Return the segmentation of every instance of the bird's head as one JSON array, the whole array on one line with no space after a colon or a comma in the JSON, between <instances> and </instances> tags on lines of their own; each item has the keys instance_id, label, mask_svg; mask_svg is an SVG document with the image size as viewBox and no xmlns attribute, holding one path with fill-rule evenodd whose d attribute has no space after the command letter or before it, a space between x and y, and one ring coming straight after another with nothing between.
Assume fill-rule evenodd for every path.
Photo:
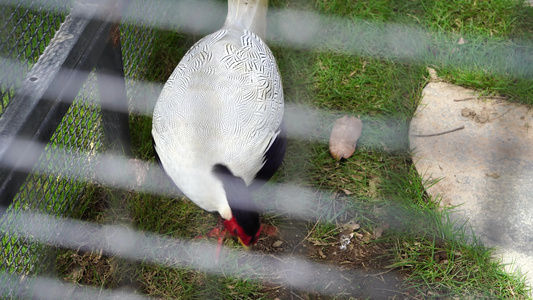
<instances>
[{"instance_id":1,"label":"bird's head","mask_svg":"<svg viewBox=\"0 0 533 300\"><path fill-rule=\"evenodd\" d=\"M225 220L224 223L226 229L232 234L238 237L239 241L243 246L248 247L257 243L260 233L260 229L254 234L250 234L240 225L239 225L237 220L233 217L229 220Z\"/></svg>"},{"instance_id":2,"label":"bird's head","mask_svg":"<svg viewBox=\"0 0 533 300\"><path fill-rule=\"evenodd\" d=\"M257 242L260 232L260 218L258 209L252 199L251 194L243 179L239 177L234 176L232 172L224 165L216 164L213 170L216 176L222 181L228 204L231 210L231 218L224 221L225 228L232 234L238 237L241 243L245 246L253 245Z\"/></svg>"}]
</instances>

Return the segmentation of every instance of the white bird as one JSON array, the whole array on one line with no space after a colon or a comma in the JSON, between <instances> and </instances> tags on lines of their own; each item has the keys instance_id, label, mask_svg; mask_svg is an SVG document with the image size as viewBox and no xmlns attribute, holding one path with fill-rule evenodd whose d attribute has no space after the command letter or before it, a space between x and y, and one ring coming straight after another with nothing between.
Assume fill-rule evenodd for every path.
<instances>
[{"instance_id":1,"label":"white bird","mask_svg":"<svg viewBox=\"0 0 533 300\"><path fill-rule=\"evenodd\" d=\"M282 82L274 56L264 41L266 33L266 16L269 0L228 0L228 16L222 28L198 41L184 56L164 86L154 110L152 132L156 153L163 168L172 180L189 199L205 210L219 213L224 220L225 228L238 237L242 244L249 246L257 241L260 231L260 223L258 210L251 196L251 191L272 177L281 164L285 153L286 137L282 124L284 109Z\"/></svg>"}]
</instances>

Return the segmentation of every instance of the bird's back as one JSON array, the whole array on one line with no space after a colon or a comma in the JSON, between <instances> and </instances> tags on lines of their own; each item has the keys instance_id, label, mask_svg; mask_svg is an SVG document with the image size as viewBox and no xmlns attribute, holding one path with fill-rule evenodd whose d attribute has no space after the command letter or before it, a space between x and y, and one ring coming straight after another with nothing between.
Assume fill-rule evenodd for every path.
<instances>
[{"instance_id":1,"label":"bird's back","mask_svg":"<svg viewBox=\"0 0 533 300\"><path fill-rule=\"evenodd\" d=\"M235 176L241 177L249 186L265 160L264 154L279 133L283 112L283 94L280 76L275 60L270 50L259 36L237 23L227 22L222 29L203 38L188 51L166 83L155 107L152 132L161 162L166 171L176 184L196 203L193 193L206 193L201 191L187 193L187 189L203 189L190 184L191 180L182 178L188 174L206 184L214 178L210 177L214 164L221 164L227 166Z\"/></svg>"},{"instance_id":2,"label":"bird's back","mask_svg":"<svg viewBox=\"0 0 533 300\"><path fill-rule=\"evenodd\" d=\"M232 28L221 30L204 38L188 52L168 80L156 105L154 113L154 129L159 137L165 140L165 152L172 153L185 162L204 162L208 164L221 163L227 164L238 175L243 175L245 179L252 179L239 168L240 160L253 162L262 160L261 156L280 126L283 112L283 95L281 83L275 60L266 45L254 34L248 31L241 33ZM224 161L211 161L216 159Z\"/></svg>"}]
</instances>

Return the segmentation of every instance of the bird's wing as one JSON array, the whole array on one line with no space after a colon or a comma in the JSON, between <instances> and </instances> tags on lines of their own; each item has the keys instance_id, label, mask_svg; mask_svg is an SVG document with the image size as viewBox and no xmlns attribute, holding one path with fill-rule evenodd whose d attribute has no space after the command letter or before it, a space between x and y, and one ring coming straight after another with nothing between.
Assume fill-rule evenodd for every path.
<instances>
[{"instance_id":1,"label":"bird's wing","mask_svg":"<svg viewBox=\"0 0 533 300\"><path fill-rule=\"evenodd\" d=\"M243 178L249 185L263 165L265 154L279 130L283 114L283 94L280 75L274 58L270 50L258 36L249 31L226 28L205 37L188 51L167 82L155 107L153 125L153 133L161 160L176 160L173 164L190 164L182 167L201 166L209 167L217 163L227 165L235 175ZM165 152L169 158L163 158L160 152Z\"/></svg>"}]
</instances>

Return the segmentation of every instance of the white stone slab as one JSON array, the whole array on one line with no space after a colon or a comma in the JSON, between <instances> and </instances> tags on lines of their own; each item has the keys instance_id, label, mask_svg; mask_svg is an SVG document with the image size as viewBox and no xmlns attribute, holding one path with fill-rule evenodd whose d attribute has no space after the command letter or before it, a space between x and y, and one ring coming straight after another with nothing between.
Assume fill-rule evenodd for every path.
<instances>
[{"instance_id":1,"label":"white stone slab","mask_svg":"<svg viewBox=\"0 0 533 300\"><path fill-rule=\"evenodd\" d=\"M485 245L496 248L498 254L504 263L514 263L513 270L517 267L528 276L528 283L533 287L533 110L529 107L510 103L504 100L494 99L455 101L477 96L474 91L443 82L432 81L423 89L423 98L410 125L410 142L417 170L426 179L441 179L436 184L428 188L430 195L442 197L442 205L459 206L451 216L458 221L468 220L468 224ZM463 127L463 129L436 136L415 136L439 133Z\"/></svg>"}]
</instances>

